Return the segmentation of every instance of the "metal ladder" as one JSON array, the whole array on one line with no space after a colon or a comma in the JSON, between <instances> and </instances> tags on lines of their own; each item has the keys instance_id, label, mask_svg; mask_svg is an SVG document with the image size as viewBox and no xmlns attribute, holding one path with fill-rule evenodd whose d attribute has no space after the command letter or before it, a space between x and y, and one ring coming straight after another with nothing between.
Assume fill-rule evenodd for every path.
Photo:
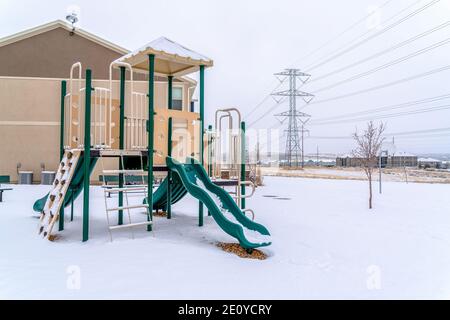
<instances>
[{"instance_id":1,"label":"metal ladder","mask_svg":"<svg viewBox=\"0 0 450 320\"><path fill-rule=\"evenodd\" d=\"M106 216L111 242L113 239L111 231L126 228L130 228L132 237L134 240L134 227L145 226L151 225L152 223L149 205L147 204L130 204L128 195L131 194L141 193L145 197L147 194L147 186L145 183L144 177L146 173L143 169L142 151L116 150L104 150L100 153L100 157L102 165L103 183ZM124 156L131 155L140 155L141 169L133 170L120 169L118 170L104 170L103 157L106 156L116 156L120 157L121 168L124 168ZM119 225L115 224L111 224L111 219L110 214L114 212L127 211L128 223ZM105 175L118 175L123 174L124 184L123 188L108 185L106 183ZM147 216L147 221L143 222L132 222L130 209L138 209L145 208ZM108 199L111 194L118 194L123 192L124 196L124 205L120 206L110 207L108 205ZM127 176L135 176L138 175L142 177L141 185L131 186L127 183Z\"/></svg>"}]
</instances>

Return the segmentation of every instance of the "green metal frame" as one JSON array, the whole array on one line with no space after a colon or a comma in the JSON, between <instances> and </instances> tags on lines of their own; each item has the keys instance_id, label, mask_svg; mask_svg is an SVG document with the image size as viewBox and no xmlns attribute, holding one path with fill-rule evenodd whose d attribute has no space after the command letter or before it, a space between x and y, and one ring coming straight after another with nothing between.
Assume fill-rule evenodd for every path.
<instances>
[{"instance_id":1,"label":"green metal frame","mask_svg":"<svg viewBox=\"0 0 450 320\"><path fill-rule=\"evenodd\" d=\"M208 139L208 143L207 147L208 153L207 155L208 159L208 168L207 173L208 171L208 176L211 177L212 175L212 147L211 149L212 141L212 125L209 125L208 128L208 134L209 132ZM208 212L208 216L211 216L211 213L209 209Z\"/></svg>"},{"instance_id":2,"label":"green metal frame","mask_svg":"<svg viewBox=\"0 0 450 320\"><path fill-rule=\"evenodd\" d=\"M60 161L62 161L64 154L64 131L65 123L64 125L65 119L65 97L67 93L67 83L64 79L61 83L61 95L60 104L61 108L60 115ZM64 229L64 207L63 205L60 209L59 216L59 231L63 231Z\"/></svg>"},{"instance_id":3,"label":"green metal frame","mask_svg":"<svg viewBox=\"0 0 450 320\"><path fill-rule=\"evenodd\" d=\"M125 67L121 65L120 70L120 104L119 109L120 107L119 131L119 149L124 151L124 142L125 120L125 91L126 71ZM123 192L119 192L118 197L118 206L121 207L123 206ZM118 224L121 225L123 224L123 210L119 210L118 215ZM119 188L123 188L124 184L124 177L122 173L119 173ZM119 169L124 170L122 162L120 157L119 159Z\"/></svg>"},{"instance_id":4,"label":"green metal frame","mask_svg":"<svg viewBox=\"0 0 450 320\"><path fill-rule=\"evenodd\" d=\"M148 101L149 105L148 116L148 161L147 163L148 167L148 190L147 199L149 207L150 213L149 219L152 221L153 219L153 161L154 146L153 142L154 132L154 85L155 63L155 54L149 54L149 66L148 89ZM152 225L148 225L147 228L148 232L152 230Z\"/></svg>"},{"instance_id":5,"label":"green metal frame","mask_svg":"<svg viewBox=\"0 0 450 320\"><path fill-rule=\"evenodd\" d=\"M245 154L245 145L246 143L245 138L246 138L245 134L246 130L246 126L244 121L242 121L240 125L241 127L241 175L240 179L242 183L246 180L246 173ZM241 186L241 209L245 209L245 205L246 205L244 196L245 196L246 189L245 191L245 185L243 184Z\"/></svg>"},{"instance_id":6,"label":"green metal frame","mask_svg":"<svg viewBox=\"0 0 450 320\"><path fill-rule=\"evenodd\" d=\"M208 148L207 146L208 154L208 174L211 178L212 174L212 147L211 149L212 141L212 132L213 128L211 124L210 126L209 124L208 129L209 134L208 139Z\"/></svg>"},{"instance_id":7,"label":"green metal frame","mask_svg":"<svg viewBox=\"0 0 450 320\"><path fill-rule=\"evenodd\" d=\"M88 240L89 236L89 198L90 176L90 157L91 143L90 138L91 116L91 93L94 89L92 86L92 73L90 69L86 69L85 104L85 115L84 148L84 168L83 199L83 222L82 241L84 242Z\"/></svg>"},{"instance_id":8,"label":"green metal frame","mask_svg":"<svg viewBox=\"0 0 450 320\"><path fill-rule=\"evenodd\" d=\"M173 76L169 75L168 78L168 108L170 111L173 107Z\"/></svg>"},{"instance_id":9,"label":"green metal frame","mask_svg":"<svg viewBox=\"0 0 450 320\"><path fill-rule=\"evenodd\" d=\"M204 166L204 143L203 139L204 131L204 86L205 70L205 66L201 65L199 69L200 76L199 77L199 106L200 122L199 151L200 155L199 156L200 163ZM199 200L199 226L203 226L203 203Z\"/></svg>"},{"instance_id":10,"label":"green metal frame","mask_svg":"<svg viewBox=\"0 0 450 320\"><path fill-rule=\"evenodd\" d=\"M171 204L172 198L171 200L172 194L171 196L172 190L172 182L173 184L172 177L172 173L169 169L167 176L168 183L167 184L167 219L171 219ZM172 157L172 130L173 122L172 117L169 117L168 122L168 136L167 149L167 153L168 157Z\"/></svg>"}]
</instances>

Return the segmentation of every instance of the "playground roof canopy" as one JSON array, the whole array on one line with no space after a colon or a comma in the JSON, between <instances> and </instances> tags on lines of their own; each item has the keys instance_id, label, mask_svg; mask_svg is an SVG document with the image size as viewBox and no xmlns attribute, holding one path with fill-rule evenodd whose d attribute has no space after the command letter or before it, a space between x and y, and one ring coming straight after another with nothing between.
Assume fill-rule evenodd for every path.
<instances>
[{"instance_id":1,"label":"playground roof canopy","mask_svg":"<svg viewBox=\"0 0 450 320\"><path fill-rule=\"evenodd\" d=\"M165 37L161 37L128 54L116 60L116 62L122 62L129 63L135 71L147 72L149 68L148 57L149 54L155 54L155 73L167 75L180 76L188 74L197 71L201 65L208 67L213 66L213 61L207 57L189 49Z\"/></svg>"}]
</instances>

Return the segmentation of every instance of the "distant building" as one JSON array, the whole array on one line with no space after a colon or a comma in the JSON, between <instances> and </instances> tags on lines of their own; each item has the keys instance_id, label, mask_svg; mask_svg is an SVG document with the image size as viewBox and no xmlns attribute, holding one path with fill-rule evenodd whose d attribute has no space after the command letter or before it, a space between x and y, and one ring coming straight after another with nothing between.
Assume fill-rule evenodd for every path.
<instances>
[{"instance_id":1,"label":"distant building","mask_svg":"<svg viewBox=\"0 0 450 320\"><path fill-rule=\"evenodd\" d=\"M381 166L384 168L407 167L418 167L418 156L404 152L397 152L390 155L383 155L381 158ZM355 157L353 155L347 154L348 155L343 155L336 158L336 167L361 167L361 158Z\"/></svg>"},{"instance_id":2,"label":"distant building","mask_svg":"<svg viewBox=\"0 0 450 320\"><path fill-rule=\"evenodd\" d=\"M443 165L442 161L437 159L431 158L418 158L419 168L425 168L423 169L431 168L435 168L439 169L443 167Z\"/></svg>"}]
</instances>

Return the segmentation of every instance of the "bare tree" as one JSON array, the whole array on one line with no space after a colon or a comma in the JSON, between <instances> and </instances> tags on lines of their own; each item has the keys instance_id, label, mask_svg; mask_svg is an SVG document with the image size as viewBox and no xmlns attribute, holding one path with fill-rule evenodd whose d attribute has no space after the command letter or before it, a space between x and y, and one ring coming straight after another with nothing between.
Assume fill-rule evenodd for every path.
<instances>
[{"instance_id":1,"label":"bare tree","mask_svg":"<svg viewBox=\"0 0 450 320\"><path fill-rule=\"evenodd\" d=\"M357 144L357 148L353 152L353 157L358 158L364 170L368 180L369 184L369 209L372 209L372 179L373 171L377 164L377 158L379 155L382 144L384 140L382 136L385 129L385 124L382 123L378 126L374 125L374 124L371 120L367 125L367 127L361 135L356 131L353 136Z\"/></svg>"}]
</instances>

